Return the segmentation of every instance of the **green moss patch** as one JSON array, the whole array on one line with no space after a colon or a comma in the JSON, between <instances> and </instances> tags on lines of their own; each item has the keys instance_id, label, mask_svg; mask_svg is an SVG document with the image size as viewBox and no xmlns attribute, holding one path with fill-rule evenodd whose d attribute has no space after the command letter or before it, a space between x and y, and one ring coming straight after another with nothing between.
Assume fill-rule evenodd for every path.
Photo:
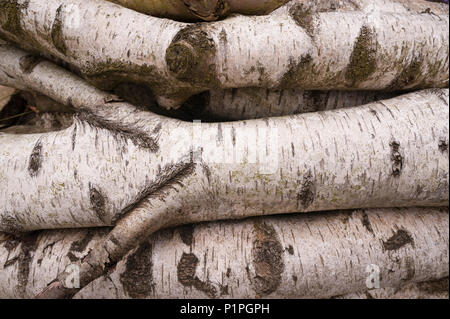
<instances>
[{"instance_id":1,"label":"green moss patch","mask_svg":"<svg viewBox=\"0 0 450 319\"><path fill-rule=\"evenodd\" d=\"M376 70L376 36L374 31L364 25L360 31L360 33L354 45L353 51L350 58L350 62L345 73L345 78L352 86L368 79Z\"/></svg>"}]
</instances>

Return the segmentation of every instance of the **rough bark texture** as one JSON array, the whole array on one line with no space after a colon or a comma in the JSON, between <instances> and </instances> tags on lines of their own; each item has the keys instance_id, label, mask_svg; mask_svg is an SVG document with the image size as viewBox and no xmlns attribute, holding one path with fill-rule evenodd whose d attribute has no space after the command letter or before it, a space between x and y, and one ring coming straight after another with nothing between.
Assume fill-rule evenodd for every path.
<instances>
[{"instance_id":1,"label":"rough bark texture","mask_svg":"<svg viewBox=\"0 0 450 319\"><path fill-rule=\"evenodd\" d=\"M91 107L79 113L77 120L68 129L44 134L22 135L0 134L2 149L0 159L2 190L1 229L5 231L68 227L83 227L112 225L138 204L147 203L140 208L142 217L130 220L130 228L158 215L170 224L216 219L238 218L252 215L353 208L423 205L448 205L448 151L441 146L448 143L448 90L426 90L355 108L260 120L213 124L184 123L139 111L124 102L108 102L112 97L91 87L76 77L46 62L36 65L32 73L21 72L16 63L25 53L4 48L2 58L12 63L2 67L0 79L11 84L16 81L61 102L70 101L75 108ZM148 207L158 207L149 216ZM4 74L14 74L13 80Z\"/></svg>"},{"instance_id":2,"label":"rough bark texture","mask_svg":"<svg viewBox=\"0 0 450 319\"><path fill-rule=\"evenodd\" d=\"M2 14L0 18L0 35L6 39L50 54L69 63L94 84L104 89L112 89L120 83L136 82L145 84L152 88L160 105L168 108L177 107L191 95L213 88L261 87L276 89L294 88L299 89L404 89L448 86L448 5L421 1L413 2L394 0L362 1L356 5L354 1L319 1L307 6L303 1L291 1L267 16L251 17L237 15L221 21L207 24L190 24L146 16L110 3L91 0L52 0L44 2L36 0L8 0L2 2Z\"/></svg>"},{"instance_id":3,"label":"rough bark texture","mask_svg":"<svg viewBox=\"0 0 450 319\"><path fill-rule=\"evenodd\" d=\"M58 103L69 105L78 110L77 120L67 129L44 134L20 135L0 134L2 149L0 160L2 184L6 186L1 195L3 209L0 213L0 226L3 231L15 233L38 229L116 225L106 237L83 261L81 280L82 287L104 273L147 235L163 227L190 222L247 217L255 215L335 209L421 205L436 206L448 204L448 151L441 146L448 142L448 90L427 90L355 108L269 119L217 124L185 123L141 111L109 94L99 91L66 71L42 60L35 61L29 54L3 45L0 54L5 64L1 66L0 83L47 95ZM68 273L61 273L55 283L40 296L69 296L75 293L61 287ZM270 240L272 231L263 228L261 242ZM274 282L263 283L261 292L269 289ZM274 273L281 273L281 264L272 266ZM281 248L274 242L270 249L276 252ZM188 262L195 262L194 256L186 256ZM258 248L264 254L264 246Z\"/></svg>"},{"instance_id":4,"label":"rough bark texture","mask_svg":"<svg viewBox=\"0 0 450 319\"><path fill-rule=\"evenodd\" d=\"M310 298L334 297L356 292L361 292L346 297L370 296L375 297L390 293L407 284L440 279L448 276L449 237L448 230L448 208L410 208L406 209L380 209L334 212L315 214L254 218L237 222L229 221L185 226L158 232L132 251L106 275L96 280L77 294L76 298ZM106 235L107 229L40 231L21 238L11 238L0 243L0 298L31 297L41 290L71 263L78 264ZM377 265L380 270L380 286L384 291L368 289L366 285L369 276L368 265ZM435 290L446 285L442 284L417 284L422 289Z\"/></svg>"}]
</instances>

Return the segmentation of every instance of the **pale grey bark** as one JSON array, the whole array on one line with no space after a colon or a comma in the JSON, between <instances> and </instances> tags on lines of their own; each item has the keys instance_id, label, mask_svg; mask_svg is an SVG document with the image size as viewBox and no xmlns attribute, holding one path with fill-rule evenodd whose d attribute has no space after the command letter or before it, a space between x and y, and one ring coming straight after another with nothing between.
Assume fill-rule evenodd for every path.
<instances>
[{"instance_id":1,"label":"pale grey bark","mask_svg":"<svg viewBox=\"0 0 450 319\"><path fill-rule=\"evenodd\" d=\"M7 47L1 47L3 60L11 62L1 66L0 78L2 83L46 94L57 102L85 109L80 118L68 129L40 135L2 135L2 183L7 186L0 198L4 201L1 226L3 231L22 231L35 229L116 225L101 244L90 253L82 269L82 287L105 272L108 265L118 261L146 235L166 226L199 221L225 219L289 212L353 208L403 206L433 206L448 205L448 125L448 90L427 90L355 108L269 119L218 124L185 123L138 110L90 86L78 78L48 62L33 63L33 68L23 68L23 62L31 58L26 53ZM257 139L246 146L262 150L270 161L264 163L264 156L251 163L245 149L238 143L249 136ZM229 152L230 148L245 159L228 161L215 156ZM273 140L257 133L260 127L271 129L265 133L277 132ZM53 286L44 295L60 290L60 286ZM62 273L55 285L59 285L67 275ZM260 141L270 142L261 148ZM199 139L198 130L204 134ZM71 203L66 200L69 192Z\"/></svg>"},{"instance_id":2,"label":"pale grey bark","mask_svg":"<svg viewBox=\"0 0 450 319\"><path fill-rule=\"evenodd\" d=\"M448 276L449 239L448 234L448 208L409 208L405 209L378 209L254 218L241 221L216 222L185 226L161 231L153 235L132 251L105 275L88 285L77 294L76 298L304 298L329 298L351 293L347 298L355 298L369 294L374 298L394 291L407 284L439 279ZM14 298L32 297L39 292L70 264L77 264L106 237L108 229L42 231L20 238L0 242L0 298ZM366 282L372 278L367 270L369 265L380 267L380 289L368 289Z\"/></svg>"},{"instance_id":3,"label":"pale grey bark","mask_svg":"<svg viewBox=\"0 0 450 319\"><path fill-rule=\"evenodd\" d=\"M104 89L111 89L121 82L136 82L145 84L152 88L161 106L177 108L191 95L213 88L259 87L277 89L404 89L448 86L448 7L429 3L430 10L419 11L426 1L419 1L420 4L394 0L366 1L358 5L351 1L330 2L322 1L310 8L301 1L292 1L267 16L258 17L234 16L224 20L207 24L187 24L143 15L110 3L91 0L51 0L44 2L36 0L7 0L0 23L0 35L11 41L48 53L72 65L91 82Z\"/></svg>"}]
</instances>

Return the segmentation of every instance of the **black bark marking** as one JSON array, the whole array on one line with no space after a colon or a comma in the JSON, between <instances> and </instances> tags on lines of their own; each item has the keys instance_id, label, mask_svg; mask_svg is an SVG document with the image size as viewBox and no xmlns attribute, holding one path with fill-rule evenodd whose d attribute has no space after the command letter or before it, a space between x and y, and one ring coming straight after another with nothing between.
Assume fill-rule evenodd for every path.
<instances>
[{"instance_id":1,"label":"black bark marking","mask_svg":"<svg viewBox=\"0 0 450 319\"><path fill-rule=\"evenodd\" d=\"M204 292L207 296L211 298L215 298L217 294L217 289L208 281L204 282L199 279L195 274L197 266L199 262L198 258L194 254L190 253L190 254L183 253L183 254L177 266L177 276L178 280L183 286L188 287L193 287L200 291Z\"/></svg>"},{"instance_id":2,"label":"black bark marking","mask_svg":"<svg viewBox=\"0 0 450 319\"><path fill-rule=\"evenodd\" d=\"M440 139L438 145L438 149L443 153L447 151L448 149L448 141L447 141L444 139Z\"/></svg>"},{"instance_id":3,"label":"black bark marking","mask_svg":"<svg viewBox=\"0 0 450 319\"><path fill-rule=\"evenodd\" d=\"M193 239L193 235L195 228L195 226L191 224L192 225L185 225L178 228L179 234L182 241L185 245L190 246L192 245Z\"/></svg>"},{"instance_id":4,"label":"black bark marking","mask_svg":"<svg viewBox=\"0 0 450 319\"><path fill-rule=\"evenodd\" d=\"M105 195L101 192L101 190L95 187L91 184L89 182L89 196L92 209L94 210L97 216L102 222L106 222L106 203L107 199Z\"/></svg>"},{"instance_id":5,"label":"black bark marking","mask_svg":"<svg viewBox=\"0 0 450 319\"><path fill-rule=\"evenodd\" d=\"M292 245L290 245L285 249L290 255L294 255L294 250Z\"/></svg>"},{"instance_id":6,"label":"black bark marking","mask_svg":"<svg viewBox=\"0 0 450 319\"><path fill-rule=\"evenodd\" d=\"M77 126L75 123L74 126L71 138L72 146L72 150L74 150L76 145L77 128Z\"/></svg>"},{"instance_id":7,"label":"black bark marking","mask_svg":"<svg viewBox=\"0 0 450 319\"><path fill-rule=\"evenodd\" d=\"M30 55L32 54L28 55L27 55L20 58L19 63L19 64L21 71L27 74L31 73L38 64L44 60L40 57L35 55Z\"/></svg>"},{"instance_id":8,"label":"black bark marking","mask_svg":"<svg viewBox=\"0 0 450 319\"><path fill-rule=\"evenodd\" d=\"M370 109L370 113L374 115L381 124L381 121L376 110Z\"/></svg>"},{"instance_id":9,"label":"black bark marking","mask_svg":"<svg viewBox=\"0 0 450 319\"><path fill-rule=\"evenodd\" d=\"M311 170L307 170L309 171L304 175L301 185L300 190L297 196L297 199L301 204L303 208L308 208L313 202L315 198L316 187L316 183L314 178L312 175Z\"/></svg>"},{"instance_id":10,"label":"black bark marking","mask_svg":"<svg viewBox=\"0 0 450 319\"><path fill-rule=\"evenodd\" d=\"M362 224L370 233L374 234L374 232L368 216L365 210L362 210L362 219L361 217Z\"/></svg>"},{"instance_id":11,"label":"black bark marking","mask_svg":"<svg viewBox=\"0 0 450 319\"><path fill-rule=\"evenodd\" d=\"M125 271L120 276L120 280L126 293L132 298L144 298L149 296L152 292L154 287L153 276L152 245L148 242L144 242L127 258Z\"/></svg>"},{"instance_id":12,"label":"black bark marking","mask_svg":"<svg viewBox=\"0 0 450 319\"><path fill-rule=\"evenodd\" d=\"M53 44L57 50L61 53L65 55L67 50L66 44L65 43L64 36L62 31L63 27L64 15L64 5L61 5L57 8L55 18L52 26L51 33L51 39Z\"/></svg>"},{"instance_id":13,"label":"black bark marking","mask_svg":"<svg viewBox=\"0 0 450 319\"><path fill-rule=\"evenodd\" d=\"M279 286L281 282L281 276L284 270L283 249L279 241L278 236L273 226L266 224L267 223L255 222L253 231L255 236L252 246L252 261L255 271L254 277L248 272L249 278L253 288L258 295L268 295L275 291Z\"/></svg>"},{"instance_id":14,"label":"black bark marking","mask_svg":"<svg viewBox=\"0 0 450 319\"><path fill-rule=\"evenodd\" d=\"M87 109L80 109L77 114L77 118L81 121L85 122L94 127L107 130L111 132L114 136L122 136L130 140L137 146L151 150L153 152L157 152L159 148L158 142L158 138L157 134L161 128L160 125L156 125L155 129L156 133L154 137L149 134L136 127L133 127L129 125L123 124L117 121L112 120L102 117ZM159 130L156 129L159 127Z\"/></svg>"},{"instance_id":15,"label":"black bark marking","mask_svg":"<svg viewBox=\"0 0 450 319\"><path fill-rule=\"evenodd\" d=\"M196 163L190 162L186 163L182 162L180 163L166 165L154 180L148 184L145 188L141 190L134 201L113 217L112 222L114 223L127 213L133 210L140 205L143 201L155 198L162 200L166 197L168 190L173 189L177 185L184 188L182 181L195 172Z\"/></svg>"},{"instance_id":16,"label":"black bark marking","mask_svg":"<svg viewBox=\"0 0 450 319\"><path fill-rule=\"evenodd\" d=\"M236 144L236 132L234 127L232 127L231 131L232 143L234 147Z\"/></svg>"},{"instance_id":17,"label":"black bark marking","mask_svg":"<svg viewBox=\"0 0 450 319\"><path fill-rule=\"evenodd\" d=\"M42 144L40 140L38 140L35 145L33 149L29 158L29 160L28 171L31 177L35 177L37 176L42 165L42 159L43 161L42 154Z\"/></svg>"},{"instance_id":18,"label":"black bark marking","mask_svg":"<svg viewBox=\"0 0 450 319\"><path fill-rule=\"evenodd\" d=\"M414 248L414 241L409 232L403 229L401 229L396 232L390 238L383 242L383 247L385 251L390 251L397 250L402 247L408 244L411 244Z\"/></svg>"},{"instance_id":19,"label":"black bark marking","mask_svg":"<svg viewBox=\"0 0 450 319\"><path fill-rule=\"evenodd\" d=\"M72 242L71 247L70 245L69 251L67 255L71 262L75 262L79 260L80 258L75 255L74 252L76 253L80 253L84 252L84 251L94 236L94 232L90 230L88 230L84 236L80 239L76 241Z\"/></svg>"},{"instance_id":20,"label":"black bark marking","mask_svg":"<svg viewBox=\"0 0 450 319\"><path fill-rule=\"evenodd\" d=\"M400 143L395 141L390 142L391 151L392 171L392 176L397 177L401 174L403 167L403 156L399 153L400 147Z\"/></svg>"}]
</instances>

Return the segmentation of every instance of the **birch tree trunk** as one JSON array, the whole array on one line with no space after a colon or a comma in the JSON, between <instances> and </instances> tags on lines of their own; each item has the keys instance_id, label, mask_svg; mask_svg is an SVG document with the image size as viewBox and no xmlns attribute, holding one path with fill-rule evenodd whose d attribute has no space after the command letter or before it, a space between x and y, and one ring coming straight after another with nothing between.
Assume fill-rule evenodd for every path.
<instances>
[{"instance_id":1,"label":"birch tree trunk","mask_svg":"<svg viewBox=\"0 0 450 319\"><path fill-rule=\"evenodd\" d=\"M385 292L411 283L435 280L448 276L449 237L448 232L448 208L409 208L405 209L379 209L333 212L315 214L254 218L237 222L233 221L208 223L180 227L161 231L152 236L131 252L104 276L93 282L78 293L74 298L327 298L352 293L357 293L346 297L355 298L363 295L382 296L380 289L371 290L366 287L376 288L377 279ZM32 297L69 266L77 265L106 236L108 229L41 231L0 243L0 298L24 298ZM373 270L379 269L379 278Z\"/></svg>"},{"instance_id":2,"label":"birch tree trunk","mask_svg":"<svg viewBox=\"0 0 450 319\"><path fill-rule=\"evenodd\" d=\"M44 2L36 0L6 0L1 3L3 13L0 17L0 36L17 44L48 53L68 63L93 84L103 89L111 89L122 82L136 82L145 84L152 88L160 106L177 108L191 95L213 88L259 87L277 89L357 89L364 90L448 87L448 6L423 1L411 2L393 0L365 1L356 6L353 1L321 1L309 7L302 1L291 1L269 15L257 17L234 16L222 21L205 24L188 24L143 15L107 2L91 0L51 0ZM420 11L426 5L428 10Z\"/></svg>"}]
</instances>

